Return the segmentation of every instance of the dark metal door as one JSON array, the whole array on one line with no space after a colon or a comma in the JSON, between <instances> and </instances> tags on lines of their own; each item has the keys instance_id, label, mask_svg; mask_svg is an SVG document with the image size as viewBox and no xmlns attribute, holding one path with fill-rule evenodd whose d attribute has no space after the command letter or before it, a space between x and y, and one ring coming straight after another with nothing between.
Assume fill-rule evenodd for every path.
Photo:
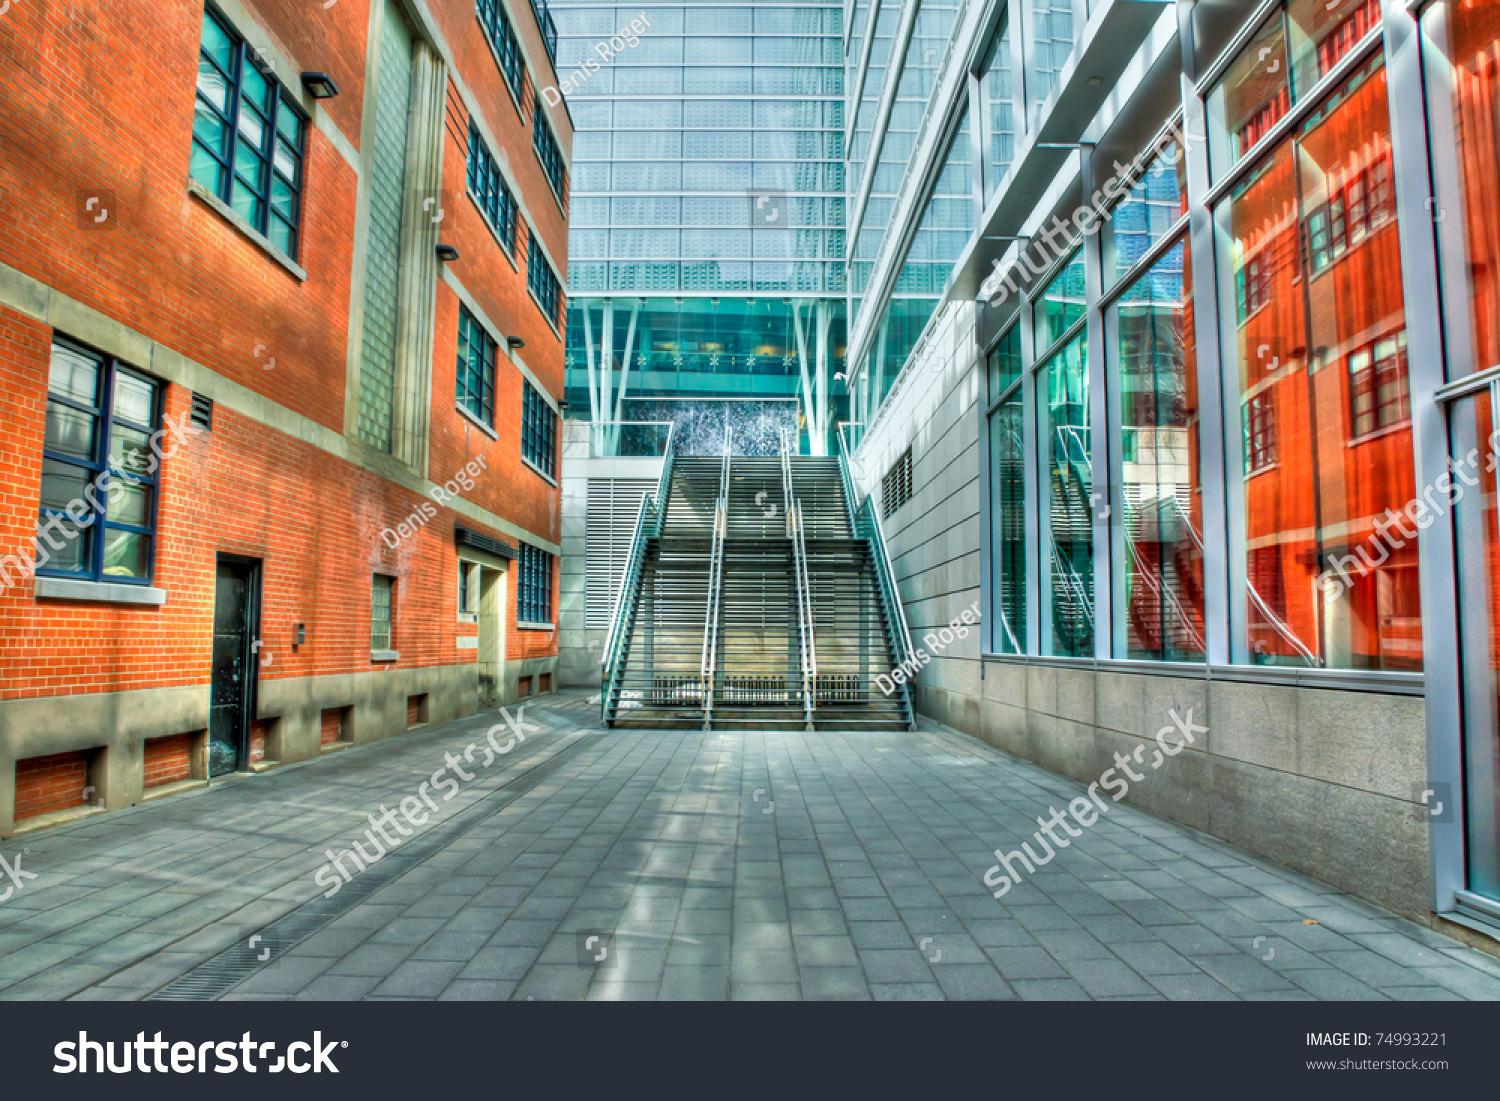
<instances>
[{"instance_id":1,"label":"dark metal door","mask_svg":"<svg viewBox=\"0 0 1500 1101\"><path fill-rule=\"evenodd\" d=\"M209 745L209 776L219 776L244 768L256 668L252 661L252 641L255 630L255 615L257 568L255 563L220 559L217 565L214 613Z\"/></svg>"}]
</instances>

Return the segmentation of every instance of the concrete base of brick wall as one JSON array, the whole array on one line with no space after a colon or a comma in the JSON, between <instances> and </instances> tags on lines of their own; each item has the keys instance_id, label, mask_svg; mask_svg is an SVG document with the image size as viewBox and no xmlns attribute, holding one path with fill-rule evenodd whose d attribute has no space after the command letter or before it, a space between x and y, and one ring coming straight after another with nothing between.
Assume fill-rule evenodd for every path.
<instances>
[{"instance_id":1,"label":"concrete base of brick wall","mask_svg":"<svg viewBox=\"0 0 1500 1101\"><path fill-rule=\"evenodd\" d=\"M15 829L15 762L60 753L88 751L91 759L87 781L97 789L90 801L101 799L109 811L139 804L145 792L145 741L191 732L201 752L202 732L208 727L209 685L0 701L0 837L9 837ZM261 680L256 718L266 722L265 761L286 764L318 756L322 751L322 713L328 708L350 708L343 739L361 744L402 734L408 729L407 703L410 696L427 695L426 722L437 723L464 718L480 710L476 664L388 669L326 676ZM542 672L556 675L557 657L507 661L501 705L516 705L520 677L530 675L538 686Z\"/></svg>"},{"instance_id":2,"label":"concrete base of brick wall","mask_svg":"<svg viewBox=\"0 0 1500 1101\"><path fill-rule=\"evenodd\" d=\"M1155 733L1191 706L1195 725L1208 727L1191 746L1154 769L1133 766L1147 778L1131 784L1125 802L1198 829L1421 922L1431 921L1428 818L1418 799L1425 768L1425 712L1421 697L1292 687L986 660L982 683L978 661L942 661L936 678L944 684L918 683L915 701L920 711L1010 753L1087 785L1145 743L1147 764L1154 759Z\"/></svg>"}]
</instances>

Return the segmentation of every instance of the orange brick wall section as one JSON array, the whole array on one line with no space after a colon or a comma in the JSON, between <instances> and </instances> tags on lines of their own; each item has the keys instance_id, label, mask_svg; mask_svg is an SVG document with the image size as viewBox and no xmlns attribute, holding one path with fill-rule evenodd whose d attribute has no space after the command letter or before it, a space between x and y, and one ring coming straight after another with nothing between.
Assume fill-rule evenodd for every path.
<instances>
[{"instance_id":1,"label":"orange brick wall section","mask_svg":"<svg viewBox=\"0 0 1500 1101\"><path fill-rule=\"evenodd\" d=\"M226 553L263 560L261 679L388 669L370 663L371 584L376 571L398 578L394 643L400 668L475 663L477 651L457 649L458 561L454 543L455 512L439 504L437 516L392 548L381 538L430 499L221 406L215 406L212 430L184 442L162 466L155 583L169 593L165 606L146 607L33 600L29 578L0 594L0 699L207 683L210 676L212 610L216 555ZM5 508L0 513L0 550L29 559L40 486L40 462L50 341L49 331L0 307L0 420L7 425ZM513 597L506 631L510 658L550 656L557 652L553 632L516 632ZM167 415L177 420L188 410L188 391L173 385L167 391ZM463 524L512 543L512 538L465 517ZM306 624L306 644L291 652L298 623ZM554 609L559 583L554 561Z\"/></svg>"},{"instance_id":2,"label":"orange brick wall section","mask_svg":"<svg viewBox=\"0 0 1500 1101\"><path fill-rule=\"evenodd\" d=\"M343 708L325 709L321 716L321 745L328 745L344 740L345 736L343 730Z\"/></svg>"},{"instance_id":3,"label":"orange brick wall section","mask_svg":"<svg viewBox=\"0 0 1500 1101\"><path fill-rule=\"evenodd\" d=\"M73 752L20 760L16 764L15 820L19 820L76 807L85 803L84 792L87 770L87 757L84 751Z\"/></svg>"},{"instance_id":4,"label":"orange brick wall section","mask_svg":"<svg viewBox=\"0 0 1500 1101\"><path fill-rule=\"evenodd\" d=\"M342 430L357 174L315 126L308 126L301 250L309 276L303 283L187 190L202 4L175 0L160 4L14 4L0 23L0 56L9 60L0 88L0 255L4 262L242 384L335 430ZM102 227L80 216L81 196L99 193L111 210ZM330 19L326 12L294 13L291 5L264 4L268 10L284 8L287 27ZM343 111L357 108L358 80L349 77L351 96L328 101ZM348 23L359 3L336 4L333 19ZM363 27L346 48L363 62ZM358 138L357 122L344 133Z\"/></svg>"},{"instance_id":5,"label":"orange brick wall section","mask_svg":"<svg viewBox=\"0 0 1500 1101\"><path fill-rule=\"evenodd\" d=\"M192 734L185 733L176 735L146 740L144 744L144 789L149 789L188 779L190 775Z\"/></svg>"}]
</instances>

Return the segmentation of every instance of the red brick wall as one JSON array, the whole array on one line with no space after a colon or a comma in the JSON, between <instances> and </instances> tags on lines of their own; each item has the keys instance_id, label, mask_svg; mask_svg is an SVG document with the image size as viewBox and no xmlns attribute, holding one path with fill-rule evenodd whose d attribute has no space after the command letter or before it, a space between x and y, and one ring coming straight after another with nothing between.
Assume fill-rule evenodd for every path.
<instances>
[{"instance_id":1,"label":"red brick wall","mask_svg":"<svg viewBox=\"0 0 1500 1101\"><path fill-rule=\"evenodd\" d=\"M148 789L189 779L191 770L192 735L188 733L146 740L144 744L144 787Z\"/></svg>"},{"instance_id":2,"label":"red brick wall","mask_svg":"<svg viewBox=\"0 0 1500 1101\"><path fill-rule=\"evenodd\" d=\"M15 820L20 820L83 805L87 771L87 754L83 751L20 760L16 764L16 783ZM91 801L97 801L96 793L90 793Z\"/></svg>"},{"instance_id":3,"label":"red brick wall","mask_svg":"<svg viewBox=\"0 0 1500 1101\"><path fill-rule=\"evenodd\" d=\"M344 709L340 708L323 710L321 717L321 745L328 745L347 739L343 726Z\"/></svg>"},{"instance_id":4,"label":"red brick wall","mask_svg":"<svg viewBox=\"0 0 1500 1101\"><path fill-rule=\"evenodd\" d=\"M212 607L216 554L229 553L263 560L261 678L266 680L385 668L369 661L372 576L377 569L397 576L396 638L401 668L471 663L478 652L456 648L458 563L453 536L456 514L448 507L392 549L380 536L431 500L218 405L212 430L183 443L162 467L155 583L170 593L165 606L151 607L34 601L29 578L0 594L0 699L207 683L210 676ZM40 487L40 455L48 345L38 342L42 331L0 308L0 333L18 329L24 339L0 343L0 416L17 451L5 454L17 477L6 485L0 517L0 549L30 548ZM514 599L511 603L508 657L556 654L555 636L547 632L514 632ZM177 418L187 409L187 391L168 387L167 414ZM296 623L306 623L306 643L294 654L291 649ZM465 526L510 539L464 517Z\"/></svg>"},{"instance_id":5,"label":"red brick wall","mask_svg":"<svg viewBox=\"0 0 1500 1101\"><path fill-rule=\"evenodd\" d=\"M310 277L302 283L187 191L201 4L195 0L162 5L17 3L0 23L0 260L288 409L343 431L357 175L315 125L309 127L301 248ZM272 679L387 669L369 662L371 575L378 569L397 576L396 644L402 668L474 662L476 650L457 650L456 514L446 507L393 549L380 539L430 499L218 404L212 431L185 444L162 466L154 581L169 594L163 607L35 601L29 578L0 593L0 699L203 684L209 681L215 558L225 552L264 560L261 678ZM521 374L514 364L502 362L497 397L498 442L477 430L454 411L457 298L440 284L433 375L430 476L443 483L475 456L486 458L479 486L464 495L550 543L560 542L559 492L519 461ZM0 306L0 420L8 433L0 457L0 554L32 560L52 330ZM562 346L526 292L524 263L515 271L465 198L453 203L443 233L465 253L455 272L497 324L526 339L525 362L554 395L562 393ZM318 106L358 144L369 5L346 2L308 13L260 0L266 27L299 64L332 73L342 94ZM567 229L515 114L469 0L436 0L466 82L497 117L490 119L556 259L563 261ZM516 658L556 654L551 632L515 632L514 575L506 656ZM462 198L467 138L449 126L444 187ZM79 220L79 191L113 191L108 230ZM166 390L166 414L179 420L188 409L188 392L175 384ZM464 518L464 524L513 543L514 537ZM306 644L291 652L297 623L307 624ZM532 41L529 11L518 29Z\"/></svg>"},{"instance_id":6,"label":"red brick wall","mask_svg":"<svg viewBox=\"0 0 1500 1101\"><path fill-rule=\"evenodd\" d=\"M7 60L0 90L0 252L5 262L240 383L335 430L342 430L357 175L315 126L308 127L301 251L310 278L300 281L187 190L202 4L177 1L163 4L14 4L0 23L0 56ZM80 194L105 194L111 217L102 228L79 216ZM294 5L268 5L290 27L317 24L330 14L293 12ZM362 20L348 2L334 6L335 27ZM351 100L340 111L358 106L358 81L350 77ZM347 51L363 57L363 29Z\"/></svg>"}]
</instances>

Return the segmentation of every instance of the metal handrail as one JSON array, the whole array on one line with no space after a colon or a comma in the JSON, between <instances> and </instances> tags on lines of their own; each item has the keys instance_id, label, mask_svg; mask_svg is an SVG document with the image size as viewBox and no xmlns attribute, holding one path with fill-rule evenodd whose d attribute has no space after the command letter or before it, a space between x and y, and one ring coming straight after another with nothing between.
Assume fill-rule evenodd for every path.
<instances>
[{"instance_id":1,"label":"metal handrail","mask_svg":"<svg viewBox=\"0 0 1500 1101\"><path fill-rule=\"evenodd\" d=\"M815 696L817 668L811 597L810 574L808 569L803 512L800 500L795 498L791 462L791 447L788 434L783 430L781 452L787 536L792 541L793 569L799 625L799 654L802 676L802 690L805 718L811 730L816 703Z\"/></svg>"},{"instance_id":2,"label":"metal handrail","mask_svg":"<svg viewBox=\"0 0 1500 1101\"><path fill-rule=\"evenodd\" d=\"M648 496L643 496L631 545L631 552L617 592L615 605L601 658L603 683L600 699L601 709L601 723L607 720L610 701L615 691L620 674L619 662L623 647L625 610L632 606L643 564L648 525L659 526L659 520L652 515L657 512L655 502Z\"/></svg>"},{"instance_id":3,"label":"metal handrail","mask_svg":"<svg viewBox=\"0 0 1500 1101\"><path fill-rule=\"evenodd\" d=\"M669 425L663 468L655 496L643 495L632 536L629 555L617 589L609 626L601 655L601 675L604 683L600 694L601 722L607 717L609 705L619 678L618 663L625 636L623 629L627 612L632 605L643 567L647 540L660 535L665 521L667 499L675 457L675 425Z\"/></svg>"},{"instance_id":4,"label":"metal handrail","mask_svg":"<svg viewBox=\"0 0 1500 1101\"><path fill-rule=\"evenodd\" d=\"M888 610L901 652L898 657L901 662L907 661L915 650L905 620L904 611L896 584L893 565L890 559L883 530L873 497L867 497L862 510L867 517L871 531L870 537L875 545L875 561L878 575L888 603Z\"/></svg>"},{"instance_id":5,"label":"metal handrail","mask_svg":"<svg viewBox=\"0 0 1500 1101\"><path fill-rule=\"evenodd\" d=\"M837 435L840 454L839 468L851 535L856 530L856 489L850 467L849 450L845 430L853 426L855 422L842 422L838 427Z\"/></svg>"},{"instance_id":6,"label":"metal handrail","mask_svg":"<svg viewBox=\"0 0 1500 1101\"><path fill-rule=\"evenodd\" d=\"M799 501L794 504L795 516L793 531L794 565L798 595L798 611L802 626L803 695L805 716L810 730L816 705L815 694L817 675L817 662L811 598L810 575L808 568L802 508Z\"/></svg>"},{"instance_id":7,"label":"metal handrail","mask_svg":"<svg viewBox=\"0 0 1500 1101\"><path fill-rule=\"evenodd\" d=\"M704 638L700 671L705 729L711 725L717 658L717 631L721 598L724 544L727 534L728 500L732 444L732 428L726 425L719 494L716 500L705 621Z\"/></svg>"}]
</instances>

